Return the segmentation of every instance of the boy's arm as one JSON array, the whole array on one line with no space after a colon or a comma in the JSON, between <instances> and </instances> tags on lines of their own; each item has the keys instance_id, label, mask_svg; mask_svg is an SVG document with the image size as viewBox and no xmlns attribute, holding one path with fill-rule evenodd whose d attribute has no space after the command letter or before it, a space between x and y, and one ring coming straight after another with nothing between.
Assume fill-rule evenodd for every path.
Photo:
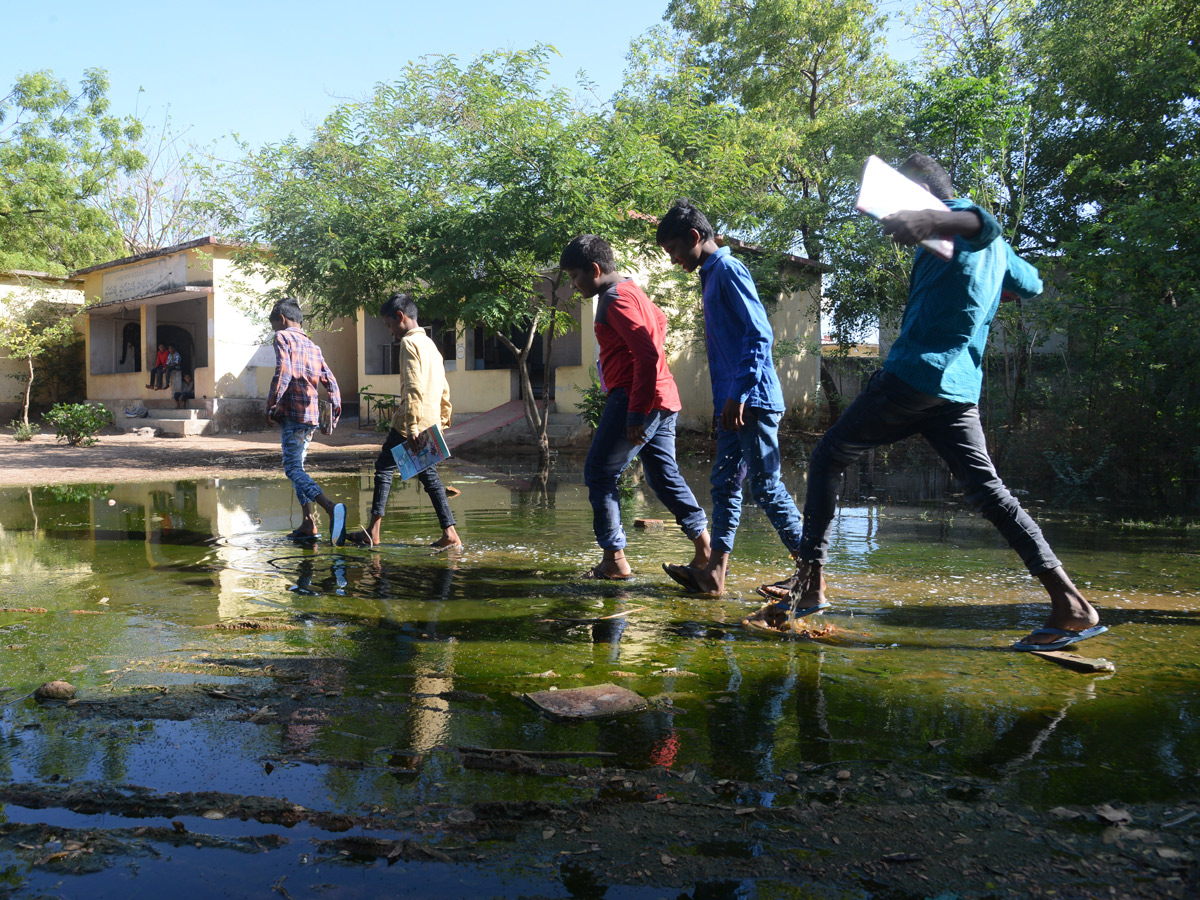
<instances>
[{"instance_id":1,"label":"boy's arm","mask_svg":"<svg viewBox=\"0 0 1200 900\"><path fill-rule=\"evenodd\" d=\"M652 411L657 379L658 364L663 355L663 349L656 344L644 316L645 310L641 310L631 297L618 294L608 307L607 322L629 349L634 361L634 378L630 393L626 424L627 429L641 428L644 424L646 415Z\"/></svg>"},{"instance_id":2,"label":"boy's arm","mask_svg":"<svg viewBox=\"0 0 1200 900\"><path fill-rule=\"evenodd\" d=\"M1002 300L1011 295L1009 299L1023 298L1029 299L1038 295L1043 291L1043 284L1038 269L1018 256L1009 244L1005 242L1007 261L1007 266L1002 285Z\"/></svg>"},{"instance_id":3,"label":"boy's arm","mask_svg":"<svg viewBox=\"0 0 1200 900\"><path fill-rule=\"evenodd\" d=\"M771 359L772 331L765 309L748 274L743 278L727 267L721 272L719 286L721 299L744 328L744 338L739 356L738 371L722 412L723 427L732 430L730 424L741 425L741 408L761 379ZM736 416L736 422L732 421L731 416Z\"/></svg>"},{"instance_id":4,"label":"boy's arm","mask_svg":"<svg viewBox=\"0 0 1200 900\"><path fill-rule=\"evenodd\" d=\"M276 409L293 377L290 362L290 355L287 351L282 336L282 332L276 332L273 338L273 347L276 358L276 369L269 389L266 410L267 415L270 419L276 413Z\"/></svg>"},{"instance_id":5,"label":"boy's arm","mask_svg":"<svg viewBox=\"0 0 1200 900\"><path fill-rule=\"evenodd\" d=\"M988 212L975 205L960 201L950 200L963 208L944 210L906 210L895 213L882 219L884 233L892 236L894 242L903 245L914 245L934 235L963 237L971 251L976 252L987 247L1001 235L1001 229L995 218Z\"/></svg>"},{"instance_id":6,"label":"boy's arm","mask_svg":"<svg viewBox=\"0 0 1200 900\"><path fill-rule=\"evenodd\" d=\"M403 381L401 392L403 403L401 421L401 433L404 438L410 440L415 438L419 433L419 409L423 402L426 370L426 362L422 360L414 341L403 339L401 343L401 373Z\"/></svg>"},{"instance_id":7,"label":"boy's arm","mask_svg":"<svg viewBox=\"0 0 1200 900\"><path fill-rule=\"evenodd\" d=\"M322 354L321 361L320 382L326 389L332 407L333 423L335 426L341 418L342 407L339 384L325 361Z\"/></svg>"}]
</instances>

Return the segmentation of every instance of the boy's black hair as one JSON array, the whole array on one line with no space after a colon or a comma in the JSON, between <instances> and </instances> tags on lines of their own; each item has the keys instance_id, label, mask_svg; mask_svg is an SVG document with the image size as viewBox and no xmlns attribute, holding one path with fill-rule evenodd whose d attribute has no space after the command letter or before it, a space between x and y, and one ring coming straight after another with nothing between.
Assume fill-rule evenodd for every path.
<instances>
[{"instance_id":1,"label":"boy's black hair","mask_svg":"<svg viewBox=\"0 0 1200 900\"><path fill-rule=\"evenodd\" d=\"M399 319L401 313L415 321L419 318L417 304L411 295L406 293L397 291L390 296L383 304L380 311L380 316L386 319Z\"/></svg>"},{"instance_id":2,"label":"boy's black hair","mask_svg":"<svg viewBox=\"0 0 1200 900\"><path fill-rule=\"evenodd\" d=\"M687 236L692 229L697 231L702 241L715 239L715 231L705 216L690 200L678 199L658 223L656 239L661 246L666 240Z\"/></svg>"},{"instance_id":3,"label":"boy's black hair","mask_svg":"<svg viewBox=\"0 0 1200 900\"><path fill-rule=\"evenodd\" d=\"M939 199L946 200L954 197L954 189L950 177L938 161L927 155L920 153L913 153L899 166L899 171L911 180L919 181L927 185L933 195Z\"/></svg>"},{"instance_id":4,"label":"boy's black hair","mask_svg":"<svg viewBox=\"0 0 1200 900\"><path fill-rule=\"evenodd\" d=\"M616 262L611 246L605 239L593 234L582 234L573 239L562 252L559 265L563 269L583 270L593 264L598 265L602 273L609 273L616 270Z\"/></svg>"},{"instance_id":5,"label":"boy's black hair","mask_svg":"<svg viewBox=\"0 0 1200 900\"><path fill-rule=\"evenodd\" d=\"M281 319L286 319L299 324L303 324L303 314L297 301L291 297L285 297L274 304L269 317L272 320Z\"/></svg>"}]
</instances>

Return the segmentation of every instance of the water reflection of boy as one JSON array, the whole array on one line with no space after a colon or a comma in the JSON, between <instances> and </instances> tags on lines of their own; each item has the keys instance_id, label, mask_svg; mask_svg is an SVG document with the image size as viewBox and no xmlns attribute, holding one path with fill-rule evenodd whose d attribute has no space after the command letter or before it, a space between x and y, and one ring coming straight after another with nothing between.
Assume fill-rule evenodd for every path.
<instances>
[{"instance_id":1,"label":"water reflection of boy","mask_svg":"<svg viewBox=\"0 0 1200 900\"><path fill-rule=\"evenodd\" d=\"M678 469L675 450L676 423L681 405L676 384L665 360L666 317L633 281L618 274L611 246L597 235L582 235L569 242L559 261L577 291L585 298L597 297L594 329L599 348L601 377L608 396L585 462L584 476L593 510L593 527L604 557L590 572L588 577L623 580L632 576L624 551L627 542L620 515L618 478L636 456L642 461L647 482L695 546L692 565L703 566L709 561L710 543L705 514Z\"/></svg>"},{"instance_id":2,"label":"water reflection of boy","mask_svg":"<svg viewBox=\"0 0 1200 900\"><path fill-rule=\"evenodd\" d=\"M361 546L377 546L381 536L381 524L394 475L398 471L392 450L404 442L415 453L419 447L418 436L436 423L448 428L451 421L452 411L443 358L435 343L418 323L418 307L410 295L398 291L384 302L379 314L392 336L399 341L400 371L402 378L401 398L393 415L392 426L375 463L374 488L369 525L348 537ZM434 465L425 469L416 476L428 494L442 530L442 536L431 545L436 548L462 547L444 489Z\"/></svg>"},{"instance_id":3,"label":"water reflection of boy","mask_svg":"<svg viewBox=\"0 0 1200 900\"><path fill-rule=\"evenodd\" d=\"M988 453L977 406L982 382L982 358L991 322L1002 299L1029 298L1041 293L1042 283L1036 269L1019 258L1001 236L1000 226L990 214L965 199L953 199L953 185L941 165L924 154L913 154L901 165L901 172L947 204L949 211L902 211L883 219L884 230L898 244L913 245L932 235L954 236L954 256L946 262L921 246L916 252L900 333L882 368L815 447L808 472L803 534L797 572L773 588L785 597L754 614L769 625L782 625L793 602L800 608L814 608L825 602L822 578L841 477L847 466L872 447L889 444L918 433L924 436L948 465L970 503L996 526L1049 595L1052 608L1045 627L1076 634L1097 625L1099 614L1079 592L1048 545L1040 529L1003 484ZM1054 642L1056 635L1032 634L1022 642L1028 645Z\"/></svg>"},{"instance_id":4,"label":"water reflection of boy","mask_svg":"<svg viewBox=\"0 0 1200 900\"><path fill-rule=\"evenodd\" d=\"M786 406L772 358L773 331L748 268L725 247L718 246L714 229L700 210L687 201L677 201L658 224L656 239L672 261L688 272L699 270L714 413L719 417L716 454L711 473L713 552L706 566L667 566L668 575L693 591L715 595L722 593L741 513L744 481L748 480L752 499L762 508L789 553L795 556L802 530L799 511L782 480L778 428Z\"/></svg>"},{"instance_id":5,"label":"water reflection of boy","mask_svg":"<svg viewBox=\"0 0 1200 900\"><path fill-rule=\"evenodd\" d=\"M333 410L333 423L337 423L341 413L340 391L336 380L324 360L320 348L302 331L303 313L294 298L284 298L276 303L270 314L270 324L275 331L273 346L276 358L276 368L267 399L266 412L268 422L280 424L284 472L292 482L303 513L303 522L292 533L292 538L309 538L318 535L312 504L317 504L329 514L331 522L331 540L339 545L344 542L345 506L327 499L321 489L304 470L304 462L310 442L319 422L318 383L326 388Z\"/></svg>"}]
</instances>

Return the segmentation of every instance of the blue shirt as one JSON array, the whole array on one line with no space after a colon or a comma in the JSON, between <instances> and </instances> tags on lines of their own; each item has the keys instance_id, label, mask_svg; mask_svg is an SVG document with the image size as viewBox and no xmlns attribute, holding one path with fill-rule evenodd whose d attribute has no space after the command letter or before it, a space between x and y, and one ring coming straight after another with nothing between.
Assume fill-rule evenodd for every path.
<instances>
[{"instance_id":1,"label":"blue shirt","mask_svg":"<svg viewBox=\"0 0 1200 900\"><path fill-rule=\"evenodd\" d=\"M919 246L914 258L908 300L904 311L899 334L882 367L917 390L955 402L978 403L982 381L981 364L992 320L999 306L1001 290L1011 291L1026 299L1042 292L1042 282L1036 268L1019 258L1004 239L994 217L967 200L955 198L945 202L954 211L970 210L978 214L983 224L979 234L969 239L955 235L953 257L948 261Z\"/></svg>"},{"instance_id":2,"label":"blue shirt","mask_svg":"<svg viewBox=\"0 0 1200 900\"><path fill-rule=\"evenodd\" d=\"M733 399L748 406L775 412L786 410L780 383L772 362L773 331L748 268L733 256L729 248L722 247L708 257L700 267L707 352L715 412L720 413L727 399Z\"/></svg>"}]
</instances>

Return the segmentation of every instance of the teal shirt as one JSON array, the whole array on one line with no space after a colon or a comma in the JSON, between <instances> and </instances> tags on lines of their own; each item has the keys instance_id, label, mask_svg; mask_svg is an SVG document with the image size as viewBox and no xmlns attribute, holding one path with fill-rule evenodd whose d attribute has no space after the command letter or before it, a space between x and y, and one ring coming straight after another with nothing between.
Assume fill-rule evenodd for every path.
<instances>
[{"instance_id":1,"label":"teal shirt","mask_svg":"<svg viewBox=\"0 0 1200 900\"><path fill-rule=\"evenodd\" d=\"M955 198L945 202L952 210L977 212L983 222L979 234L970 239L955 236L953 257L946 261L920 246L914 257L908 300L904 311L899 334L882 368L921 392L956 402L978 403L982 381L982 359L992 321L999 306L1002 289L1011 291L1026 299L1042 292L1042 281L1035 267L1020 259L1001 235L1001 228L993 216L967 200Z\"/></svg>"}]
</instances>

